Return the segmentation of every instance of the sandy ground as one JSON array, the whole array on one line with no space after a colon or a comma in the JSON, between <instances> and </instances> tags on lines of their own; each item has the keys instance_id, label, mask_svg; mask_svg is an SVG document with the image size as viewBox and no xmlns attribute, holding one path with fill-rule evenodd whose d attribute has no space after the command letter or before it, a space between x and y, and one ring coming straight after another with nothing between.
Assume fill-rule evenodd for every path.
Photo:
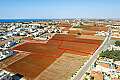
<instances>
[{"instance_id":1,"label":"sandy ground","mask_svg":"<svg viewBox=\"0 0 120 80\"><path fill-rule=\"evenodd\" d=\"M78 37L78 38L91 39L100 40L104 40L105 38L106 37L98 36L93 35L95 36L89 35L81 35L76 37Z\"/></svg>"},{"instance_id":2,"label":"sandy ground","mask_svg":"<svg viewBox=\"0 0 120 80\"><path fill-rule=\"evenodd\" d=\"M88 26L88 27L81 28L85 30L98 31L108 31L108 28L106 27L96 27L94 26L92 27Z\"/></svg>"},{"instance_id":3,"label":"sandy ground","mask_svg":"<svg viewBox=\"0 0 120 80\"><path fill-rule=\"evenodd\" d=\"M50 66L38 76L35 80L66 80L70 78L71 78L71 77L76 71L77 70L85 63L83 62L86 62L88 58L89 60L89 56L85 57L87 56L83 56L67 53L65 53L59 58Z\"/></svg>"}]
</instances>

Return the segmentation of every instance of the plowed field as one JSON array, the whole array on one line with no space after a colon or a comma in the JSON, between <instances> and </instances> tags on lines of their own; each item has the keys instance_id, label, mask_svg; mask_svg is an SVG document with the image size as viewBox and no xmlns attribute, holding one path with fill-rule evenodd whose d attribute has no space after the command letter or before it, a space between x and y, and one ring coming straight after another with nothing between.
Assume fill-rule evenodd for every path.
<instances>
[{"instance_id":1,"label":"plowed field","mask_svg":"<svg viewBox=\"0 0 120 80\"><path fill-rule=\"evenodd\" d=\"M47 68L63 54L63 53L68 52L75 55L82 55L80 56L86 55L84 56L88 55L93 54L94 51L98 48L102 41L101 40L89 39L76 38L76 36L68 35L56 34L58 35L55 35L52 39L48 41L49 42L45 44L39 43L35 43L27 42L21 45L14 48L13 49L13 50L17 50L22 51L29 52L29 56L26 57L22 59L7 67L6 69L10 71L22 74L28 79L26 80L33 80L35 78L42 72Z\"/></svg>"}]
</instances>

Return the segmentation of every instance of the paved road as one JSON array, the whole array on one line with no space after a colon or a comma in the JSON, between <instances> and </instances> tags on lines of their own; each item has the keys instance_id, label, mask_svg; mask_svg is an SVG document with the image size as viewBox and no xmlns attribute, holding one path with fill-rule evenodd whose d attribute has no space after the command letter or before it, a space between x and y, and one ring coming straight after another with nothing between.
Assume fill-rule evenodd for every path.
<instances>
[{"instance_id":1,"label":"paved road","mask_svg":"<svg viewBox=\"0 0 120 80\"><path fill-rule=\"evenodd\" d=\"M87 72L91 65L92 64L96 61L100 53L104 50L105 50L108 45L111 38L111 32L112 34L111 29L111 28L107 31L109 32L109 36L108 34L105 39L101 45L95 52L93 55L81 69L77 76L73 79L76 80L81 80L81 79L86 72Z\"/></svg>"}]
</instances>

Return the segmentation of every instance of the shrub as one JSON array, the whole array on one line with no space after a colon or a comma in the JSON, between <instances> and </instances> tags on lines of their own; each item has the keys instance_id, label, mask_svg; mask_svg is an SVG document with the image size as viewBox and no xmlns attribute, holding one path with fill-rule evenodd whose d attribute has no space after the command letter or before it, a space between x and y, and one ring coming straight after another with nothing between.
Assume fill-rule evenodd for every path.
<instances>
[{"instance_id":1,"label":"shrub","mask_svg":"<svg viewBox=\"0 0 120 80\"><path fill-rule=\"evenodd\" d=\"M107 51L101 52L99 56L102 57L104 57L112 59L115 61L120 61L120 51L118 50L114 50L110 51L106 50Z\"/></svg>"},{"instance_id":2,"label":"shrub","mask_svg":"<svg viewBox=\"0 0 120 80\"><path fill-rule=\"evenodd\" d=\"M115 46L120 46L120 41L116 41L115 44Z\"/></svg>"}]
</instances>

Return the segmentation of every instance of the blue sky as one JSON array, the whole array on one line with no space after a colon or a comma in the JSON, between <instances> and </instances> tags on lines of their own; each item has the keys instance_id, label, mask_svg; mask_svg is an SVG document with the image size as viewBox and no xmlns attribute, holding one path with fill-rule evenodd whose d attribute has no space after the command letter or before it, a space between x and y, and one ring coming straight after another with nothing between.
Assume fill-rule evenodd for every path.
<instances>
[{"instance_id":1,"label":"blue sky","mask_svg":"<svg viewBox=\"0 0 120 80\"><path fill-rule=\"evenodd\" d=\"M120 0L1 0L0 3L0 18L32 18L120 18Z\"/></svg>"}]
</instances>

